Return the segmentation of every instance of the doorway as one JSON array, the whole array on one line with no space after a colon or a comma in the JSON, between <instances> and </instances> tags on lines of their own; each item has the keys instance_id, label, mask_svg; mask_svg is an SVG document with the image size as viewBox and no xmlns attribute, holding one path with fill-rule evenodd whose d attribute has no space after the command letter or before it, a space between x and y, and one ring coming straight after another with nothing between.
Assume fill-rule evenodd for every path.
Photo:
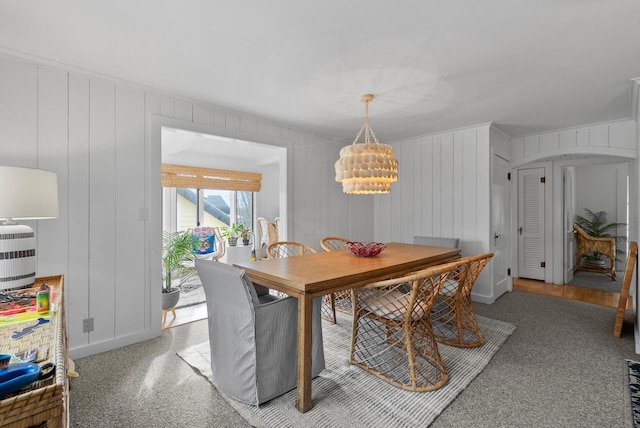
<instances>
[{"instance_id":1,"label":"doorway","mask_svg":"<svg viewBox=\"0 0 640 428\"><path fill-rule=\"evenodd\" d=\"M564 250L564 284L604 291L619 292L628 249L630 199L629 178L630 172L629 161L603 160L596 163L582 163L562 167L563 187L563 219L565 243ZM612 281L606 274L579 271L573 276L574 265L588 263L584 258L576 261L576 249L573 227L577 215L586 220L594 220L593 215L600 214L595 222L603 220L605 224L613 225L602 236L613 236L616 240L616 256L615 269L617 273L616 281ZM608 265L608 259L602 261ZM603 227L593 224L598 229ZM614 224L621 225L615 228Z\"/></svg>"},{"instance_id":2,"label":"doorway","mask_svg":"<svg viewBox=\"0 0 640 428\"><path fill-rule=\"evenodd\" d=\"M230 170L258 172L262 174L262 190L255 193L255 212L252 216L261 215L272 217L279 216L286 225L287 217L287 147L258 143L217 135L218 131L203 125L154 115L150 119L149 140L150 140L148 210L154 213L161 213L168 208L162 204L161 163L170 163ZM163 226L162 216L151 215L145 226L152 250L148 252L147 263L151 284L161 284L160 251ZM148 305L152 328L161 330L161 297L158 288L150 286L148 296ZM200 320L203 316L201 312L194 317ZM174 212L169 217L177 218Z\"/></svg>"},{"instance_id":3,"label":"doorway","mask_svg":"<svg viewBox=\"0 0 640 428\"><path fill-rule=\"evenodd\" d=\"M545 168L541 167L525 168L518 170L518 267L519 277L538 280L544 280L546 267L545 248L545 188L546 181Z\"/></svg>"},{"instance_id":4,"label":"doorway","mask_svg":"<svg viewBox=\"0 0 640 428\"><path fill-rule=\"evenodd\" d=\"M518 183L514 187L514 199L517 204L513 219L515 224L516 238L513 243L518 250L513 260L513 266L517 267L516 278L532 278L536 282L560 285L574 283L576 279L572 277L575 254L573 232L574 217L586 208L599 211L604 210L611 216L608 221L629 224L618 232L625 236L635 236L635 224L629 220L635 218L636 167L633 159L611 156L583 155L551 157L542 163L533 163L520 166L514 170ZM538 249L544 256L544 276L530 275L520 267L527 259L519 239L527 230L523 227L521 236L519 229L525 220L519 217L526 204L539 208L541 202L545 207L536 214L543 217L544 234L540 235L545 242ZM540 168L544 169L544 190L525 192L524 176L530 176L530 185L535 186L541 175ZM627 241L621 241L618 246L626 251L619 255L618 270L622 270L626 257ZM598 198L604 196L608 197L608 202L599 202ZM522 200L525 194L529 194L529 201ZM607 277L602 274L602 278L606 283ZM543 198L540 192L544 192Z\"/></svg>"}]
</instances>

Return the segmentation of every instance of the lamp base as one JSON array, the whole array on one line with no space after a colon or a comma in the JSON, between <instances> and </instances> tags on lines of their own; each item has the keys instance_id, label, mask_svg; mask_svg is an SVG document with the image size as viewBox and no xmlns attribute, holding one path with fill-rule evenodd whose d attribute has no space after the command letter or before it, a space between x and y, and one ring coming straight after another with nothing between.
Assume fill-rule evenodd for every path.
<instances>
[{"instance_id":1,"label":"lamp base","mask_svg":"<svg viewBox=\"0 0 640 428\"><path fill-rule=\"evenodd\" d=\"M34 232L32 228L26 225L10 224L0 224L0 290L23 288L29 287L33 285L36 273L35 245L36 245Z\"/></svg>"}]
</instances>

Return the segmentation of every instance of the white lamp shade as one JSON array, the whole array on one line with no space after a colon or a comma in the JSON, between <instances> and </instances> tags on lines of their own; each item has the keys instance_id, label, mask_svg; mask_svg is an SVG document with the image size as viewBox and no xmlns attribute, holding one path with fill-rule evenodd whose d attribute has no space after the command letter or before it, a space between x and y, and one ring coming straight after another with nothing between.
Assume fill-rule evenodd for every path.
<instances>
[{"instance_id":1,"label":"white lamp shade","mask_svg":"<svg viewBox=\"0 0 640 428\"><path fill-rule=\"evenodd\" d=\"M39 219L54 218L58 216L58 204L57 175L50 171L28 168L0 166L0 218L13 219Z\"/></svg>"},{"instance_id":2,"label":"white lamp shade","mask_svg":"<svg viewBox=\"0 0 640 428\"><path fill-rule=\"evenodd\" d=\"M36 244L34 233L30 226L14 224L14 220L42 219L58 217L58 204L57 177L55 173L42 170L27 168L0 166L0 219L4 218L7 221L0 221L0 290L22 288L32 286L36 273L36 256L35 252Z\"/></svg>"}]
</instances>

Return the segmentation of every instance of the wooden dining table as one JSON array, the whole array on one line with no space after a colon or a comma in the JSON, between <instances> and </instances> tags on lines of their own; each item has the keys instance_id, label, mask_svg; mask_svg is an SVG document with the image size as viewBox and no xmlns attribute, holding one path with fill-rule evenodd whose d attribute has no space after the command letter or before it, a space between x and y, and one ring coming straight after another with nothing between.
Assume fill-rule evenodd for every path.
<instances>
[{"instance_id":1,"label":"wooden dining table","mask_svg":"<svg viewBox=\"0 0 640 428\"><path fill-rule=\"evenodd\" d=\"M312 365L311 360L313 299L320 296L412 272L430 266L454 260L460 256L460 249L396 243L389 243L379 255L372 257L358 257L345 250L327 252L284 258L260 260L253 262L236 263L235 266L245 270L249 278L254 282L285 293L298 299L298 333L297 350L298 358L297 381L298 395L296 406L299 411L305 413L314 406L311 397Z\"/></svg>"}]
</instances>

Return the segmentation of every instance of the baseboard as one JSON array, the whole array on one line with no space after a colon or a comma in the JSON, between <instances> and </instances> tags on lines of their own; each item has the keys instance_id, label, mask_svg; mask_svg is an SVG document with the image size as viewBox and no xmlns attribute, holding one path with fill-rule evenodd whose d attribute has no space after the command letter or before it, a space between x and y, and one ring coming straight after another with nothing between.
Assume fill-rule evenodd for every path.
<instances>
[{"instance_id":1,"label":"baseboard","mask_svg":"<svg viewBox=\"0 0 640 428\"><path fill-rule=\"evenodd\" d=\"M496 298L492 296L489 296L476 294L472 292L471 295L471 300L475 302L487 304L491 304L495 302Z\"/></svg>"},{"instance_id":2,"label":"baseboard","mask_svg":"<svg viewBox=\"0 0 640 428\"><path fill-rule=\"evenodd\" d=\"M69 349L69 357L72 359L77 359L104 352L147 340L160 336L163 333L160 331L146 331L126 336L111 340L95 343L85 346Z\"/></svg>"}]
</instances>

